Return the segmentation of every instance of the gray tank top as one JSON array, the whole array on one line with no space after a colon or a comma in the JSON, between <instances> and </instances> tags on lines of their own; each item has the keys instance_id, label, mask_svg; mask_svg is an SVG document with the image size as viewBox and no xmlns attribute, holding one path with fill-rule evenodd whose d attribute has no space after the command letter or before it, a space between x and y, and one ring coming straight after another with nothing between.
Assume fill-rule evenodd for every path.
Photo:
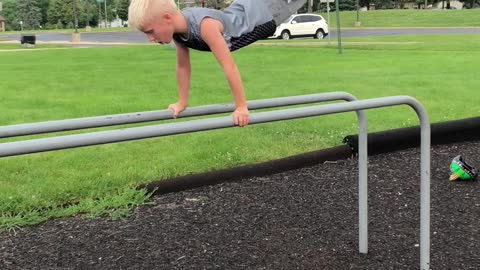
<instances>
[{"instance_id":1,"label":"gray tank top","mask_svg":"<svg viewBox=\"0 0 480 270\"><path fill-rule=\"evenodd\" d=\"M257 0L236 0L227 8L223 10L217 10L205 8L186 8L181 11L187 21L188 29L188 36L185 38L179 35L174 35L174 40L190 48L205 51L210 51L209 47L202 39L200 35L200 24L205 17L212 18L221 22L224 27L224 38L231 51L238 49L231 41L238 41L243 36L261 30L262 34L267 36L260 38L265 38L273 34L276 27L269 9L263 1Z\"/></svg>"}]
</instances>

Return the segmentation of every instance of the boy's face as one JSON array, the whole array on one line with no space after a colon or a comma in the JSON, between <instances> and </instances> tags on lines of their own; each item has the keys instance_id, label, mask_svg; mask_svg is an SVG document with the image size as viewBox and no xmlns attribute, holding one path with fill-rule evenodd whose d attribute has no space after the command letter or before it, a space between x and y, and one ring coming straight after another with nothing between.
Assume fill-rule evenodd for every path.
<instances>
[{"instance_id":1,"label":"boy's face","mask_svg":"<svg viewBox=\"0 0 480 270\"><path fill-rule=\"evenodd\" d=\"M147 36L150 41L162 44L166 44L171 42L174 32L173 18L171 13L163 13L161 16L149 23L146 23L143 28L143 31Z\"/></svg>"}]
</instances>

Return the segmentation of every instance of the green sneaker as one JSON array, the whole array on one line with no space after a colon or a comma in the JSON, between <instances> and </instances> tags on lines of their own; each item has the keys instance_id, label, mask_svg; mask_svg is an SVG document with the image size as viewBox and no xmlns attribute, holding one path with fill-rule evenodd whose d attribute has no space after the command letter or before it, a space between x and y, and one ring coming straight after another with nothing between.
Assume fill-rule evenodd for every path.
<instances>
[{"instance_id":1,"label":"green sneaker","mask_svg":"<svg viewBox=\"0 0 480 270\"><path fill-rule=\"evenodd\" d=\"M478 175L477 169L465 162L465 161L461 155L457 155L452 161L450 165L450 169L451 173L449 180L452 181L459 179L468 180L472 179L472 180L476 178Z\"/></svg>"}]
</instances>

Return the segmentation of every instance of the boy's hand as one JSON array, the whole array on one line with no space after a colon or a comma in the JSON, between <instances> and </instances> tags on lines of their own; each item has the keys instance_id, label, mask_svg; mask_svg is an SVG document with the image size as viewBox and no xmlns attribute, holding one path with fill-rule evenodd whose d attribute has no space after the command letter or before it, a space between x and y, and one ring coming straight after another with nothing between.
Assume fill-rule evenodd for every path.
<instances>
[{"instance_id":1,"label":"boy's hand","mask_svg":"<svg viewBox=\"0 0 480 270\"><path fill-rule=\"evenodd\" d=\"M173 118L177 118L179 114L180 113L185 110L186 106L182 105L179 103L169 104L168 109L169 109L173 111Z\"/></svg>"},{"instance_id":2,"label":"boy's hand","mask_svg":"<svg viewBox=\"0 0 480 270\"><path fill-rule=\"evenodd\" d=\"M233 116L234 124L239 126L242 127L246 126L249 122L249 112L247 107L237 107L232 116Z\"/></svg>"}]
</instances>

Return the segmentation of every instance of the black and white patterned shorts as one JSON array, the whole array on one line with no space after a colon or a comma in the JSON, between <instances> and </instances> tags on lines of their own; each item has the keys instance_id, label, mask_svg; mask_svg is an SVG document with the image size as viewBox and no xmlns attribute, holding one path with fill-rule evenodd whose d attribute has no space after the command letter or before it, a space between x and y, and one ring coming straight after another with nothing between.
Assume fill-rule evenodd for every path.
<instances>
[{"instance_id":1,"label":"black and white patterned shorts","mask_svg":"<svg viewBox=\"0 0 480 270\"><path fill-rule=\"evenodd\" d=\"M244 34L239 37L231 37L229 47L232 52L251 44L259 40L265 39L273 35L276 30L276 25L274 20L268 22L261 25L256 26L251 32Z\"/></svg>"}]
</instances>

